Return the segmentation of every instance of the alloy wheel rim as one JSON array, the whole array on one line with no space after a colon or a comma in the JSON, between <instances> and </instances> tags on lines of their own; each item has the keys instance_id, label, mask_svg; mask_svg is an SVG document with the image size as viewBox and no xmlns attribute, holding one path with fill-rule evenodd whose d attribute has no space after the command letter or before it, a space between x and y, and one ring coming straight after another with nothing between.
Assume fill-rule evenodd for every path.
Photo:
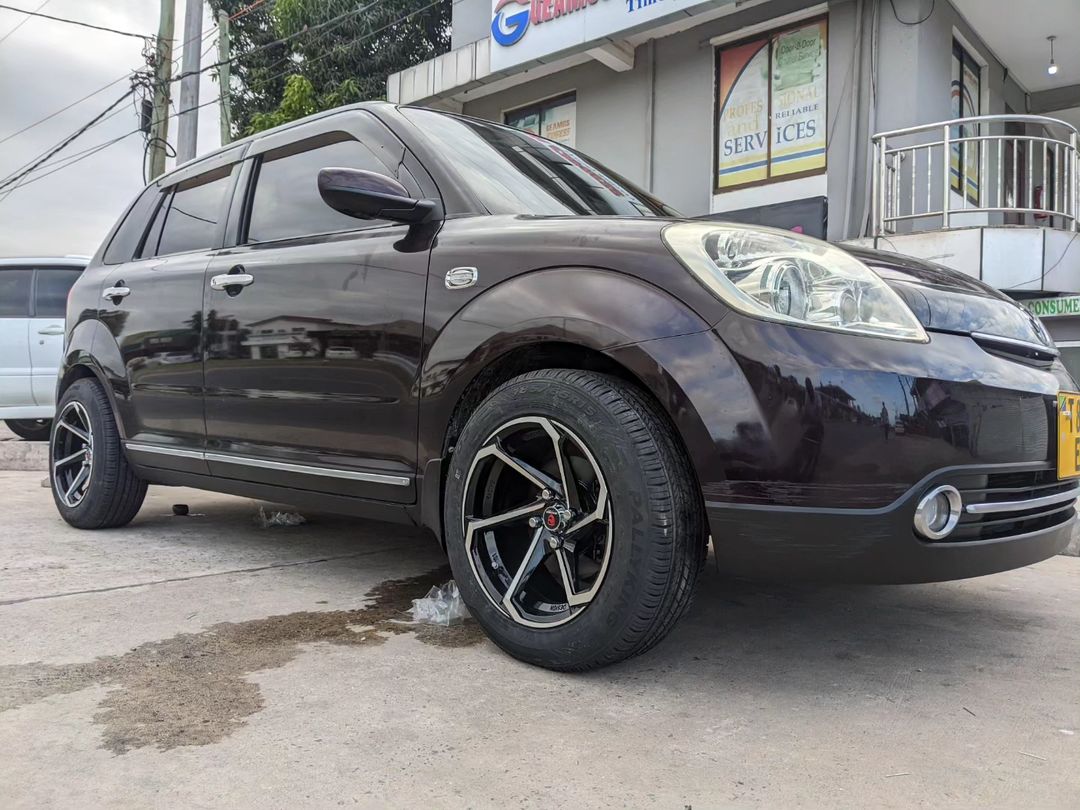
<instances>
[{"instance_id":1,"label":"alloy wheel rim","mask_svg":"<svg viewBox=\"0 0 1080 810\"><path fill-rule=\"evenodd\" d=\"M58 417L53 431L52 450L52 477L54 489L58 497L65 506L73 508L80 504L88 491L93 469L93 433L88 413L81 403L72 401L65 406Z\"/></svg>"},{"instance_id":2,"label":"alloy wheel rim","mask_svg":"<svg viewBox=\"0 0 1080 810\"><path fill-rule=\"evenodd\" d=\"M492 604L516 623L535 629L560 626L580 615L597 596L609 566L613 547L611 508L608 488L601 469L584 441L564 425L548 417L530 416L510 420L491 433L475 456L468 471L462 505L464 543L473 574Z\"/></svg>"}]
</instances>

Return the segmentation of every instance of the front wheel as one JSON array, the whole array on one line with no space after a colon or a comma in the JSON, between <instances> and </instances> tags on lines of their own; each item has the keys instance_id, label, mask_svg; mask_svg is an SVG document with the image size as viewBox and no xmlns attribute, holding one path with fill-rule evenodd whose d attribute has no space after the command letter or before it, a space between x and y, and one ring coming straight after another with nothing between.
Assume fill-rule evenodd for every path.
<instances>
[{"instance_id":1,"label":"front wheel","mask_svg":"<svg viewBox=\"0 0 1080 810\"><path fill-rule=\"evenodd\" d=\"M64 392L59 403L50 443L50 480L55 504L63 519L72 526L85 529L111 528L126 525L137 513L145 497L147 484L136 476L127 461L109 401L104 389L96 379L83 378L76 381Z\"/></svg>"},{"instance_id":2,"label":"front wheel","mask_svg":"<svg viewBox=\"0 0 1080 810\"><path fill-rule=\"evenodd\" d=\"M4 421L8 428L16 435L25 440L32 441L48 441L50 436L52 420L46 419L26 419L18 420L12 419Z\"/></svg>"},{"instance_id":3,"label":"front wheel","mask_svg":"<svg viewBox=\"0 0 1080 810\"><path fill-rule=\"evenodd\" d=\"M607 375L568 369L549 369L521 375L498 388L473 412L453 452L446 486L444 519L448 554L462 596L476 619L499 646L526 662L557 670L578 671L601 667L644 652L662 639L688 607L704 554L706 537L701 499L688 460L673 429L647 397L626 382Z\"/></svg>"}]
</instances>

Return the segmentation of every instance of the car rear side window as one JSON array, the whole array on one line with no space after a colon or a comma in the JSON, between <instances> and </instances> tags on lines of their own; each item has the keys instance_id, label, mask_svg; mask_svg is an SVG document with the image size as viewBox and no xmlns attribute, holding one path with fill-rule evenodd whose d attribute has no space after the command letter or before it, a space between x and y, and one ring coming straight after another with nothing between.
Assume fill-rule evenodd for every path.
<instances>
[{"instance_id":1,"label":"car rear side window","mask_svg":"<svg viewBox=\"0 0 1080 810\"><path fill-rule=\"evenodd\" d=\"M146 229L147 221L153 212L160 189L152 185L143 191L129 210L124 220L113 236L103 257L103 263L112 265L130 261L135 254Z\"/></svg>"},{"instance_id":2,"label":"car rear side window","mask_svg":"<svg viewBox=\"0 0 1080 810\"><path fill-rule=\"evenodd\" d=\"M248 222L248 242L264 242L308 235L327 233L370 227L374 221L359 219L342 214L329 207L320 197L317 185L318 174L321 168L342 167L366 170L392 176L396 171L382 162L372 151L358 141L349 139L323 145L279 157L270 152L262 160L257 173Z\"/></svg>"},{"instance_id":3,"label":"car rear side window","mask_svg":"<svg viewBox=\"0 0 1080 810\"><path fill-rule=\"evenodd\" d=\"M230 168L226 167L178 185L168 202L168 206L156 251L151 252L145 247L141 255L161 255L200 250L207 250L213 247L219 221L225 216L225 199L230 183ZM147 240L154 235L152 230Z\"/></svg>"},{"instance_id":4,"label":"car rear side window","mask_svg":"<svg viewBox=\"0 0 1080 810\"><path fill-rule=\"evenodd\" d=\"M76 268L39 268L37 274L34 289L34 317L64 318L66 311L66 306L68 293L82 271Z\"/></svg>"},{"instance_id":5,"label":"car rear side window","mask_svg":"<svg viewBox=\"0 0 1080 810\"><path fill-rule=\"evenodd\" d=\"M29 316L30 297L33 271L29 269L18 268L6 269L0 268L0 318L24 318Z\"/></svg>"}]
</instances>

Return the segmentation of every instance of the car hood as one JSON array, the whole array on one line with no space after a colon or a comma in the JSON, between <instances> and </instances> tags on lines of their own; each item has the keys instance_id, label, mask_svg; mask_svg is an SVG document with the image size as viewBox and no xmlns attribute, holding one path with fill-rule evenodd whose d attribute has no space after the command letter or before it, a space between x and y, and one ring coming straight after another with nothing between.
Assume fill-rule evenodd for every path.
<instances>
[{"instance_id":1,"label":"car hood","mask_svg":"<svg viewBox=\"0 0 1080 810\"><path fill-rule=\"evenodd\" d=\"M839 245L844 250L871 268L902 297L927 330L966 334L977 334L1009 341L1020 341L1052 349L1053 343L1040 321L1017 303L989 285L951 269L927 261L889 252Z\"/></svg>"}]
</instances>

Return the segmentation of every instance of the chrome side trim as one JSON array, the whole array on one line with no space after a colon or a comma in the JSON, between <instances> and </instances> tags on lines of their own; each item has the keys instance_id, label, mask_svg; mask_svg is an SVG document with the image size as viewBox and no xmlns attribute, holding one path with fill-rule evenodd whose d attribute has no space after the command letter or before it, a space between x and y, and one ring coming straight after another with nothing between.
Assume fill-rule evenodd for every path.
<instances>
[{"instance_id":1,"label":"chrome side trim","mask_svg":"<svg viewBox=\"0 0 1080 810\"><path fill-rule=\"evenodd\" d=\"M205 461L247 466L312 475L345 479L397 486L407 486L412 482L408 477L311 466L246 457L212 453L204 453Z\"/></svg>"},{"instance_id":2,"label":"chrome side trim","mask_svg":"<svg viewBox=\"0 0 1080 810\"><path fill-rule=\"evenodd\" d=\"M196 459L205 461L253 467L305 474L396 486L409 486L412 482L410 477L356 471L288 463L256 458L181 449L172 447L126 442L125 448L134 451Z\"/></svg>"},{"instance_id":3,"label":"chrome side trim","mask_svg":"<svg viewBox=\"0 0 1080 810\"><path fill-rule=\"evenodd\" d=\"M188 450L166 446L150 445L138 443L126 442L124 447L129 450L164 455L203 460L204 454L200 451Z\"/></svg>"},{"instance_id":4,"label":"chrome side trim","mask_svg":"<svg viewBox=\"0 0 1080 810\"><path fill-rule=\"evenodd\" d=\"M992 502L968 504L964 510L970 514L986 514L1019 511L1066 503L1075 500L1080 492L1076 487L1069 491L1027 500L1000 502Z\"/></svg>"},{"instance_id":5,"label":"chrome side trim","mask_svg":"<svg viewBox=\"0 0 1080 810\"><path fill-rule=\"evenodd\" d=\"M979 332L972 332L970 335L973 340L980 340L990 343L996 343L1014 346L1020 348L1041 352L1056 357L1060 355L1056 348L1020 339L1000 336Z\"/></svg>"}]
</instances>

